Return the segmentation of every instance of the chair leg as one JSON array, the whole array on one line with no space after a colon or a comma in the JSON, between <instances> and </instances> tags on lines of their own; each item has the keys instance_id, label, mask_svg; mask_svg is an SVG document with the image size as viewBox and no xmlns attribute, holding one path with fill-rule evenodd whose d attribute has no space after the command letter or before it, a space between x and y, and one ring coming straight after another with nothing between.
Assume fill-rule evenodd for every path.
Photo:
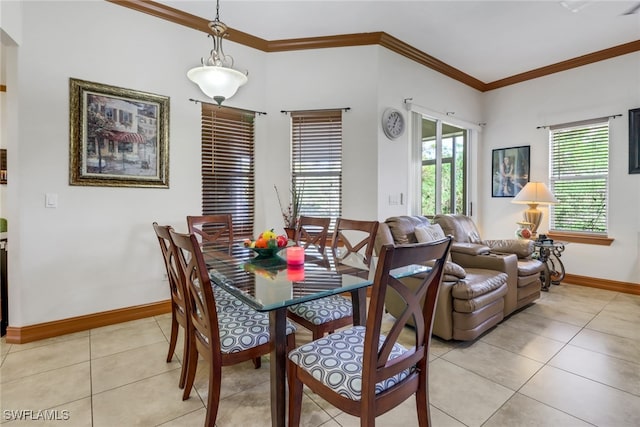
<instances>
[{"instance_id":1,"label":"chair leg","mask_svg":"<svg viewBox=\"0 0 640 427\"><path fill-rule=\"evenodd\" d=\"M189 341L189 346L186 364L187 370L186 378L185 383L183 394L183 400L187 400L190 396L190 393L194 383L197 368L198 360L198 353L193 336Z\"/></svg>"},{"instance_id":2,"label":"chair leg","mask_svg":"<svg viewBox=\"0 0 640 427\"><path fill-rule=\"evenodd\" d=\"M184 334L183 353L182 360L183 362L180 376L179 385L179 389L184 389L188 370L189 354L190 338L189 334L185 328L183 328Z\"/></svg>"},{"instance_id":3,"label":"chair leg","mask_svg":"<svg viewBox=\"0 0 640 427\"><path fill-rule=\"evenodd\" d=\"M430 412L430 408L428 396L428 380L425 378L420 378L420 384L416 393L416 403L418 419L418 423L419 427L428 427L431 425ZM421 377L424 374L420 374ZM426 373L424 376L426 377Z\"/></svg>"},{"instance_id":4,"label":"chair leg","mask_svg":"<svg viewBox=\"0 0 640 427\"><path fill-rule=\"evenodd\" d=\"M221 385L221 366L215 366L209 365L209 382L205 424L205 426L214 426L217 416L219 405Z\"/></svg>"},{"instance_id":5,"label":"chair leg","mask_svg":"<svg viewBox=\"0 0 640 427\"><path fill-rule=\"evenodd\" d=\"M288 427L298 427L300 423L303 392L303 384L297 377L297 365L290 361L287 362L288 370L287 369L288 376L289 390Z\"/></svg>"},{"instance_id":6,"label":"chair leg","mask_svg":"<svg viewBox=\"0 0 640 427\"><path fill-rule=\"evenodd\" d=\"M253 359L252 359L254 366L255 369L259 369L261 366L261 357L257 357Z\"/></svg>"},{"instance_id":7,"label":"chair leg","mask_svg":"<svg viewBox=\"0 0 640 427\"><path fill-rule=\"evenodd\" d=\"M175 315L175 311L172 311L171 330L170 334L169 347L167 358L167 363L171 362L176 347L179 325L176 319Z\"/></svg>"}]
</instances>

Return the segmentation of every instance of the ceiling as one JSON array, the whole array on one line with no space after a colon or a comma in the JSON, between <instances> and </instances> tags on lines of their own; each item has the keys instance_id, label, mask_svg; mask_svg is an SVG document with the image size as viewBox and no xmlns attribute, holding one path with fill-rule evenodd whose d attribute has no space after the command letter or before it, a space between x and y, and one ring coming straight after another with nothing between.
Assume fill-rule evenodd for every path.
<instances>
[{"instance_id":1,"label":"ceiling","mask_svg":"<svg viewBox=\"0 0 640 427\"><path fill-rule=\"evenodd\" d=\"M378 1L300 0L278 1L220 0L220 20L235 29L269 41L287 39L369 32L385 32L455 68L485 83L489 83L538 68L640 39L640 12L624 15L640 3L636 1L482 1ZM212 21L216 12L215 0L157 0L157 2Z\"/></svg>"}]
</instances>

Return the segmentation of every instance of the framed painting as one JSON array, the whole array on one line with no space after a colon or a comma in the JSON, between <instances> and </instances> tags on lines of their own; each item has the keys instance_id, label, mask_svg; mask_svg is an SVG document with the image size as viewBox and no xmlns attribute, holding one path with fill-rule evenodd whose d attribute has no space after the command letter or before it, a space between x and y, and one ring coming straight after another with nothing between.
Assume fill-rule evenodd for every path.
<instances>
[{"instance_id":1,"label":"framed painting","mask_svg":"<svg viewBox=\"0 0 640 427\"><path fill-rule=\"evenodd\" d=\"M130 187L150 187L169 188L169 97L70 78L70 185Z\"/></svg>"},{"instance_id":2,"label":"framed painting","mask_svg":"<svg viewBox=\"0 0 640 427\"><path fill-rule=\"evenodd\" d=\"M529 182L530 164L530 146L520 146L501 149L496 149L492 150L492 197L513 197Z\"/></svg>"},{"instance_id":3,"label":"framed painting","mask_svg":"<svg viewBox=\"0 0 640 427\"><path fill-rule=\"evenodd\" d=\"M640 174L640 108L629 110L629 174Z\"/></svg>"}]
</instances>

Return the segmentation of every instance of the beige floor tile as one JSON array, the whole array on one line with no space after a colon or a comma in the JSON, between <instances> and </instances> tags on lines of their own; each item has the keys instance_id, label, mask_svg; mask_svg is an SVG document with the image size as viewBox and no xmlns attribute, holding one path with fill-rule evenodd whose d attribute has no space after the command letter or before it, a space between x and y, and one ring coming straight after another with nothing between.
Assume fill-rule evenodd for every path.
<instances>
[{"instance_id":1,"label":"beige floor tile","mask_svg":"<svg viewBox=\"0 0 640 427\"><path fill-rule=\"evenodd\" d=\"M415 398L411 397L395 408L381 415L376 418L376 425L388 427L400 427L417 426L418 422L416 408ZM334 419L343 427L360 427L360 418L344 413L342 413ZM432 415L432 424L435 426L439 426L435 422L433 414ZM451 418L449 416L443 419Z\"/></svg>"},{"instance_id":2,"label":"beige floor tile","mask_svg":"<svg viewBox=\"0 0 640 427\"><path fill-rule=\"evenodd\" d=\"M129 321L130 326L119 328L114 328L94 334L92 330L90 339L91 345L91 359L98 358L139 347L160 342L167 342L167 340L157 324L153 319L151 322L140 322L133 324Z\"/></svg>"},{"instance_id":3,"label":"beige floor tile","mask_svg":"<svg viewBox=\"0 0 640 427\"><path fill-rule=\"evenodd\" d=\"M67 334L56 337L49 338L31 342L23 344L12 344L10 352L22 351L57 343L88 337L91 331L86 331L82 331L75 333Z\"/></svg>"},{"instance_id":4,"label":"beige floor tile","mask_svg":"<svg viewBox=\"0 0 640 427\"><path fill-rule=\"evenodd\" d=\"M513 391L496 383L442 359L438 359L430 363L430 403L450 416L469 426L479 426L485 421L512 396Z\"/></svg>"},{"instance_id":5,"label":"beige floor tile","mask_svg":"<svg viewBox=\"0 0 640 427\"><path fill-rule=\"evenodd\" d=\"M566 296L571 299L585 298L590 300L606 302L610 301L616 298L617 292L610 291L596 288L575 285L563 283L559 286L552 287L553 294L560 294Z\"/></svg>"},{"instance_id":6,"label":"beige floor tile","mask_svg":"<svg viewBox=\"0 0 640 427\"><path fill-rule=\"evenodd\" d=\"M77 364L33 375L2 384L0 391L0 405L2 410L38 410L52 408L90 396L90 367L88 361Z\"/></svg>"},{"instance_id":7,"label":"beige floor tile","mask_svg":"<svg viewBox=\"0 0 640 427\"><path fill-rule=\"evenodd\" d=\"M448 361L490 380L516 391L544 365L534 360L483 342L477 341L468 346L460 347L449 352L441 357Z\"/></svg>"},{"instance_id":8,"label":"beige floor tile","mask_svg":"<svg viewBox=\"0 0 640 427\"><path fill-rule=\"evenodd\" d=\"M305 385L304 389L305 395L314 402L323 410L327 413L332 417L336 417L342 413L342 411L319 396L311 391Z\"/></svg>"},{"instance_id":9,"label":"beige floor tile","mask_svg":"<svg viewBox=\"0 0 640 427\"><path fill-rule=\"evenodd\" d=\"M598 426L632 427L640 425L640 398L627 393L554 367L546 366L521 389L520 393L588 422Z\"/></svg>"},{"instance_id":10,"label":"beige floor tile","mask_svg":"<svg viewBox=\"0 0 640 427\"><path fill-rule=\"evenodd\" d=\"M76 401L67 403L56 407L40 411L22 412L21 416L17 413L3 413L3 420L12 419L12 421L5 424L8 427L18 426L23 427L86 427L91 426L92 422L91 405L91 398L87 397Z\"/></svg>"},{"instance_id":11,"label":"beige floor tile","mask_svg":"<svg viewBox=\"0 0 640 427\"><path fill-rule=\"evenodd\" d=\"M583 348L601 353L624 360L637 363L640 359L640 341L604 333L588 329L584 329L570 341L570 344Z\"/></svg>"},{"instance_id":12,"label":"beige floor tile","mask_svg":"<svg viewBox=\"0 0 640 427\"><path fill-rule=\"evenodd\" d=\"M608 301L597 300L586 297L574 296L570 294L564 294L555 290L559 287L552 287L542 302L546 305L560 307L565 310L577 311L588 312L586 313L596 314L602 310L606 305Z\"/></svg>"},{"instance_id":13,"label":"beige floor tile","mask_svg":"<svg viewBox=\"0 0 640 427\"><path fill-rule=\"evenodd\" d=\"M579 419L520 394L518 392L490 418L483 426L484 427L527 426L534 427L587 427L591 425Z\"/></svg>"},{"instance_id":14,"label":"beige floor tile","mask_svg":"<svg viewBox=\"0 0 640 427\"><path fill-rule=\"evenodd\" d=\"M194 411L167 422L159 425L162 427L197 427L203 426L206 418L206 408L202 408Z\"/></svg>"},{"instance_id":15,"label":"beige floor tile","mask_svg":"<svg viewBox=\"0 0 640 427\"><path fill-rule=\"evenodd\" d=\"M165 372L173 370L181 370L181 365L175 357L172 362L167 363L165 353L169 343L160 342L158 343L136 348L93 360L91 376L92 378L92 393L98 393L127 384Z\"/></svg>"},{"instance_id":16,"label":"beige floor tile","mask_svg":"<svg viewBox=\"0 0 640 427\"><path fill-rule=\"evenodd\" d=\"M143 324L150 323L157 323L154 317L146 317L148 318L143 318L125 322L115 324L97 328L92 329L89 333L93 336L103 333L110 332L121 329L126 328L138 327Z\"/></svg>"},{"instance_id":17,"label":"beige floor tile","mask_svg":"<svg viewBox=\"0 0 640 427\"><path fill-rule=\"evenodd\" d=\"M143 427L158 425L194 411L203 406L202 402L196 395L185 401L182 400L182 391L177 386L179 375L178 369L120 387L93 395L93 426L98 427L129 426L127 427L139 426Z\"/></svg>"},{"instance_id":18,"label":"beige floor tile","mask_svg":"<svg viewBox=\"0 0 640 427\"><path fill-rule=\"evenodd\" d=\"M601 332L632 339L636 341L640 341L640 329L638 326L638 322L629 321L618 313L607 311L608 312L603 311L594 318L586 327L588 329L595 330Z\"/></svg>"},{"instance_id":19,"label":"beige floor tile","mask_svg":"<svg viewBox=\"0 0 640 427\"><path fill-rule=\"evenodd\" d=\"M520 329L535 334L566 343L572 339L581 329L580 327L566 323L530 314L526 311L522 311L508 318L505 324L511 327Z\"/></svg>"},{"instance_id":20,"label":"beige floor tile","mask_svg":"<svg viewBox=\"0 0 640 427\"><path fill-rule=\"evenodd\" d=\"M12 351L7 354L4 362L0 368L0 382L3 383L27 376L75 364L89 360L89 337L84 337L31 348L26 350L18 351Z\"/></svg>"},{"instance_id":21,"label":"beige floor tile","mask_svg":"<svg viewBox=\"0 0 640 427\"><path fill-rule=\"evenodd\" d=\"M222 367L221 389L220 393L222 399L262 384L270 382L270 371L269 356L263 356L262 361L261 368L256 369L251 361L244 362L234 365ZM202 359L199 361L194 382L194 389L191 393L191 396L198 395L206 402L208 394L208 385L209 365Z\"/></svg>"},{"instance_id":22,"label":"beige floor tile","mask_svg":"<svg viewBox=\"0 0 640 427\"><path fill-rule=\"evenodd\" d=\"M433 427L465 427L465 425L454 418L448 415L447 414L431 405L431 420ZM409 427L408 425L402 427Z\"/></svg>"},{"instance_id":23,"label":"beige floor tile","mask_svg":"<svg viewBox=\"0 0 640 427\"><path fill-rule=\"evenodd\" d=\"M594 315L596 314L583 311L575 310L570 309L558 304L546 304L544 300L542 301L536 301L536 303L526 308L527 313L571 324L576 326L583 327L596 316Z\"/></svg>"},{"instance_id":24,"label":"beige floor tile","mask_svg":"<svg viewBox=\"0 0 640 427\"><path fill-rule=\"evenodd\" d=\"M256 427L271 426L270 401L270 387L269 383L262 383L254 387L221 400L216 425L218 427L234 427L239 426ZM325 412L312 400L305 395L303 398L300 426L314 427L322 425L332 418Z\"/></svg>"},{"instance_id":25,"label":"beige floor tile","mask_svg":"<svg viewBox=\"0 0 640 427\"><path fill-rule=\"evenodd\" d=\"M627 392L640 396L640 359L633 363L592 351L570 345L568 345L548 363L550 365L576 374Z\"/></svg>"},{"instance_id":26,"label":"beige floor tile","mask_svg":"<svg viewBox=\"0 0 640 427\"><path fill-rule=\"evenodd\" d=\"M532 359L540 362L545 363L553 357L565 344L558 341L516 328L510 326L508 319L505 323L501 324L481 337L480 341L496 346Z\"/></svg>"}]
</instances>

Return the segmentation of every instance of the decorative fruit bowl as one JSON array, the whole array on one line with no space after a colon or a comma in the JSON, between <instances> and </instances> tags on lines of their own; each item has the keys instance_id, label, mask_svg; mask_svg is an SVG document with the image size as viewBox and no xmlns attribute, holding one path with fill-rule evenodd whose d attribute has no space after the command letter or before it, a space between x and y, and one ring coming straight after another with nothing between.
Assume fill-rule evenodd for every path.
<instances>
[{"instance_id":1,"label":"decorative fruit bowl","mask_svg":"<svg viewBox=\"0 0 640 427\"><path fill-rule=\"evenodd\" d=\"M258 256L255 258L269 258L273 257L279 252L284 249L286 248L284 247L260 248L252 247L250 249L257 253Z\"/></svg>"},{"instance_id":2,"label":"decorative fruit bowl","mask_svg":"<svg viewBox=\"0 0 640 427\"><path fill-rule=\"evenodd\" d=\"M271 230L267 230L260 234L258 238L254 241L248 239L244 240L244 246L251 249L259 255L255 259L272 258L280 251L286 247L288 243L288 238L284 235L277 235L272 228Z\"/></svg>"}]
</instances>

